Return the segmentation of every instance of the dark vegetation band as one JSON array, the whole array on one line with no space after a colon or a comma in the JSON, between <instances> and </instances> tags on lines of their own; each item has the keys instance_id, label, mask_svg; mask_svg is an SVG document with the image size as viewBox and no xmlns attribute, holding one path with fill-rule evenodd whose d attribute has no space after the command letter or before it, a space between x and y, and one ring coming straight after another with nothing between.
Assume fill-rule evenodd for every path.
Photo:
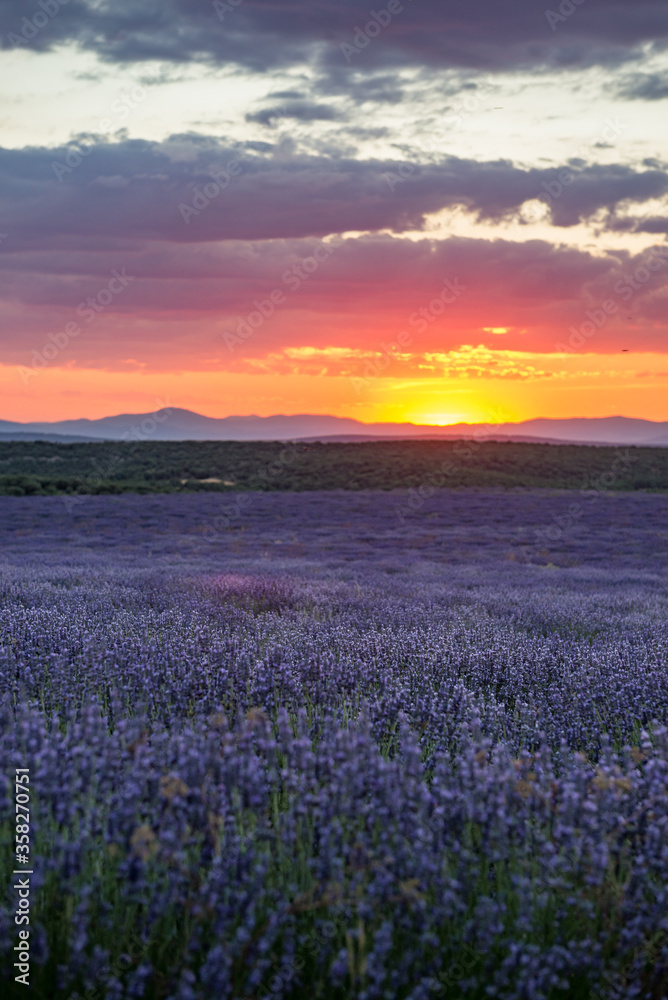
<instances>
[{"instance_id":1,"label":"dark vegetation band","mask_svg":"<svg viewBox=\"0 0 668 1000\"><path fill-rule=\"evenodd\" d=\"M0 442L0 495L22 495L215 492L392 489L460 487L539 488L660 492L668 489L668 448L588 446L467 440L453 441L402 441L351 443L219 442L107 442L92 443Z\"/></svg>"}]
</instances>

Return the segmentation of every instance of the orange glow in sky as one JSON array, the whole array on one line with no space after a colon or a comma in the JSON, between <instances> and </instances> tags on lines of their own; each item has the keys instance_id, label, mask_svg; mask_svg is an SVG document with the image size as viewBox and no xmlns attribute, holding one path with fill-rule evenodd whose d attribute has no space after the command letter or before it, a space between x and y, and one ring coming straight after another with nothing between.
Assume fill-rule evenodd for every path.
<instances>
[{"instance_id":1,"label":"orange glow in sky","mask_svg":"<svg viewBox=\"0 0 668 1000\"><path fill-rule=\"evenodd\" d=\"M147 412L167 403L209 415L332 414L372 422L511 422L537 417L626 415L668 421L668 133L665 128L668 21L665 0L590 2L551 30L542 7L525 16L530 0L512 4L407 3L401 17L347 66L340 43L354 32L359 9L347 0L321 4L250 2L224 20L209 4L179 3L177 28L162 14L147 28L145 5L90 2L70 6L42 33L0 46L0 419L28 422Z\"/></svg>"},{"instance_id":2,"label":"orange glow in sky","mask_svg":"<svg viewBox=\"0 0 668 1000\"><path fill-rule=\"evenodd\" d=\"M142 413L173 405L217 417L239 414L316 413L353 417L363 422L409 422L442 425L459 422L516 422L534 417L605 416L621 413L653 420L666 420L668 366L662 354L627 355L537 356L529 358L508 354L501 365L478 367L469 354L462 362L450 359L450 369L444 371L442 358L428 363L426 372L421 357L402 364L411 370L410 377L392 373L362 380L351 372L361 370L342 358L316 372L292 361L290 370L240 371L117 372L51 367L24 385L15 366L0 366L0 385L4 418L22 422L70 419L84 415L95 418L121 412ZM494 375L494 368L501 368L504 374ZM528 369L541 373L532 377Z\"/></svg>"}]
</instances>

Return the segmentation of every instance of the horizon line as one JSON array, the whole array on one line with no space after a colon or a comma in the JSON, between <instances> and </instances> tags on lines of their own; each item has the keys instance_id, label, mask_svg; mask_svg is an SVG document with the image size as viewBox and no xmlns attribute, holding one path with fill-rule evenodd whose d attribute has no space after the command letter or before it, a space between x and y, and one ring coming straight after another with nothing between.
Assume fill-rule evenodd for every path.
<instances>
[{"instance_id":1,"label":"horizon line","mask_svg":"<svg viewBox=\"0 0 668 1000\"><path fill-rule=\"evenodd\" d=\"M0 424L12 424L19 427L37 424L46 425L82 421L93 423L121 417L147 417L157 414L179 412L215 421L234 420L252 420L265 421L279 419L328 419L353 422L362 427L395 426L420 428L445 429L452 427L463 427L520 425L536 421L593 421L618 419L642 421L646 423L660 424L668 421L668 416L663 421L617 413L594 416L581 416L577 415L557 417L537 416L502 421L496 420L458 420L439 423L418 422L411 420L386 420L364 421L354 417L328 413L275 413L268 415L234 413L218 417L180 406L164 406L154 410L131 412L113 412L100 417L74 416L51 420L40 419L21 421L0 417Z\"/></svg>"}]
</instances>

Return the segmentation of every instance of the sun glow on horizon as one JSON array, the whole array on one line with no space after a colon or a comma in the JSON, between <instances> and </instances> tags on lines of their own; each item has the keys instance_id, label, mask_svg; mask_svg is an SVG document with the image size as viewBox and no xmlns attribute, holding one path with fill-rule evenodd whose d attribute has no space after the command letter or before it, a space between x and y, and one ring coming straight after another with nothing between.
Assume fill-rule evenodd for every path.
<instances>
[{"instance_id":1,"label":"sun glow on horizon","mask_svg":"<svg viewBox=\"0 0 668 1000\"><path fill-rule=\"evenodd\" d=\"M419 415L412 419L412 423L423 424L443 427L444 426L454 425L462 423L469 423L476 422L470 414L460 413L427 413L429 414Z\"/></svg>"}]
</instances>

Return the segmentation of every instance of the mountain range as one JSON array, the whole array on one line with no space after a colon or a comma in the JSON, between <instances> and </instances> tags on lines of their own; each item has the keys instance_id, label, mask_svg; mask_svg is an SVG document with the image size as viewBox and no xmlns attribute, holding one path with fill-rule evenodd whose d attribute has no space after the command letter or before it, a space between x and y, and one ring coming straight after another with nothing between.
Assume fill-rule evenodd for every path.
<instances>
[{"instance_id":1,"label":"mountain range","mask_svg":"<svg viewBox=\"0 0 668 1000\"><path fill-rule=\"evenodd\" d=\"M93 420L85 418L51 422L22 423L0 420L0 441L49 441L66 442L138 440L171 441L188 440L273 441L277 440L350 441L408 438L477 438L481 439L612 445L660 446L668 448L668 421L661 422L618 416L599 418L537 418L516 423L490 424L461 423L443 426L396 423L366 424L351 418L322 415L231 416L223 418L208 417L186 409L172 407L145 414L122 414Z\"/></svg>"}]
</instances>

